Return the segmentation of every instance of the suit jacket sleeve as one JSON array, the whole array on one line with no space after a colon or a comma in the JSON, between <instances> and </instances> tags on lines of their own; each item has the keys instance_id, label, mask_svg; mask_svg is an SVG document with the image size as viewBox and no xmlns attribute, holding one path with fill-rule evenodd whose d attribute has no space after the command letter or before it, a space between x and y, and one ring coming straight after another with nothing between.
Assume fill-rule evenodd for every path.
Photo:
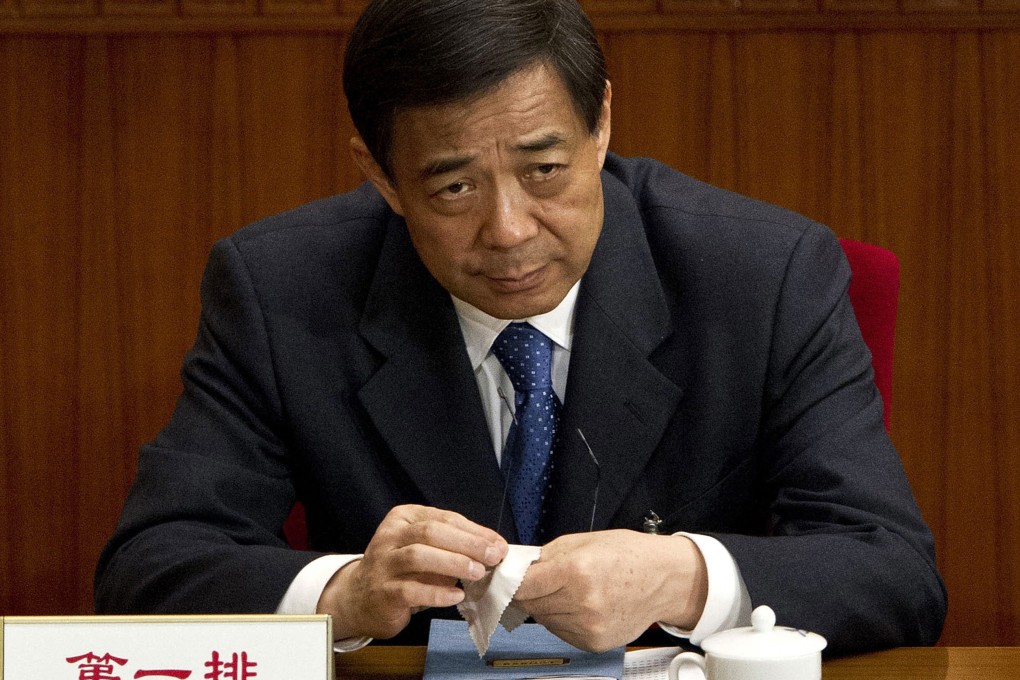
<instances>
[{"instance_id":1,"label":"suit jacket sleeve","mask_svg":"<svg viewBox=\"0 0 1020 680\"><path fill-rule=\"evenodd\" d=\"M320 554L290 550L280 535L280 528L294 501L294 491L284 459L281 406L260 306L242 257L229 239L214 247L202 284L203 309L196 343L187 355L182 372L184 390L170 423L140 454L137 476L115 534L100 557L95 584L96 608L99 613L197 613L272 612L297 572Z\"/></svg>"},{"instance_id":2,"label":"suit jacket sleeve","mask_svg":"<svg viewBox=\"0 0 1020 680\"><path fill-rule=\"evenodd\" d=\"M869 353L861 337L847 293L850 272L842 251L829 231L817 226L805 231L789 259L775 310L760 426L761 480L771 520L765 536L715 534L736 559L754 604L771 604L779 620L827 635L832 653L907 644L935 644L946 612L946 593L935 566L933 539L917 508L898 457L883 427L881 400L874 385Z\"/></svg>"}]
</instances>

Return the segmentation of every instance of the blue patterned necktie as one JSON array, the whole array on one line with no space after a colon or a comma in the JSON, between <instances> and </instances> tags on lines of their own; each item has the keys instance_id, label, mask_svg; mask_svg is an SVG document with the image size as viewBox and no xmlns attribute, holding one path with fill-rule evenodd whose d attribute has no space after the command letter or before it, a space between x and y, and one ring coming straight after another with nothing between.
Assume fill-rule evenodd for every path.
<instances>
[{"instance_id":1,"label":"blue patterned necktie","mask_svg":"<svg viewBox=\"0 0 1020 680\"><path fill-rule=\"evenodd\" d=\"M555 439L561 405L553 390L551 376L552 341L527 323L513 323L500 334L491 348L508 375L515 389L515 421L510 430L504 450L504 466L507 471L510 501L520 542L526 545L536 544L543 503L551 469L551 454Z\"/></svg>"}]
</instances>

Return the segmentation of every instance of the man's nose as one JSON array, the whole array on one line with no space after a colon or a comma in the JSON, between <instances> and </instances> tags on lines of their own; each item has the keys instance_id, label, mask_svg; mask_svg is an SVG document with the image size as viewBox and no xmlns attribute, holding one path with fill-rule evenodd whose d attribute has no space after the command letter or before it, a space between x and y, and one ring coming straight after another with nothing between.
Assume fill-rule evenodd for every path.
<instances>
[{"instance_id":1,"label":"man's nose","mask_svg":"<svg viewBox=\"0 0 1020 680\"><path fill-rule=\"evenodd\" d=\"M486 246L499 249L507 249L512 248L534 237L538 231L538 223L533 213L531 199L520 185L498 187L492 194L491 202L482 229L482 238Z\"/></svg>"}]
</instances>

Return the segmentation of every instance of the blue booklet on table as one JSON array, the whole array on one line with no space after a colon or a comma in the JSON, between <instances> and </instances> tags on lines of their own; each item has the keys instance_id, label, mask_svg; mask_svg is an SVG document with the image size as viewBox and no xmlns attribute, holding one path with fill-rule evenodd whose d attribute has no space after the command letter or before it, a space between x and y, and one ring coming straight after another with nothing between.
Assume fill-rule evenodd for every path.
<instances>
[{"instance_id":1,"label":"blue booklet on table","mask_svg":"<svg viewBox=\"0 0 1020 680\"><path fill-rule=\"evenodd\" d=\"M469 633L466 621L434 619L431 623L424 675L424 680L525 680L551 678L566 680L582 678L592 678L620 680L623 676L625 647L621 647L601 654L582 651L559 639L540 624L524 624L509 633L499 625L493 635L486 655L480 659Z\"/></svg>"}]
</instances>

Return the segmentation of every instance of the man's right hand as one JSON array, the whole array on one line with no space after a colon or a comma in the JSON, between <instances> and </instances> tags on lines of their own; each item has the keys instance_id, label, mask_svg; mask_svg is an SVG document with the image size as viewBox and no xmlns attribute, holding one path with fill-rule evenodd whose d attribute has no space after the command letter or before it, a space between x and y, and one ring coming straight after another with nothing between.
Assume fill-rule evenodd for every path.
<instances>
[{"instance_id":1,"label":"man's right hand","mask_svg":"<svg viewBox=\"0 0 1020 680\"><path fill-rule=\"evenodd\" d=\"M328 583L318 603L317 613L333 614L334 636L338 639L353 637L391 638L407 625L412 614L424 608L452 606L462 601L464 594L456 582L478 580L485 574L485 570L500 563L509 549L506 541L495 531L474 523L457 513L424 506L406 505L393 508L379 525L362 559L351 563L339 570Z\"/></svg>"}]
</instances>

